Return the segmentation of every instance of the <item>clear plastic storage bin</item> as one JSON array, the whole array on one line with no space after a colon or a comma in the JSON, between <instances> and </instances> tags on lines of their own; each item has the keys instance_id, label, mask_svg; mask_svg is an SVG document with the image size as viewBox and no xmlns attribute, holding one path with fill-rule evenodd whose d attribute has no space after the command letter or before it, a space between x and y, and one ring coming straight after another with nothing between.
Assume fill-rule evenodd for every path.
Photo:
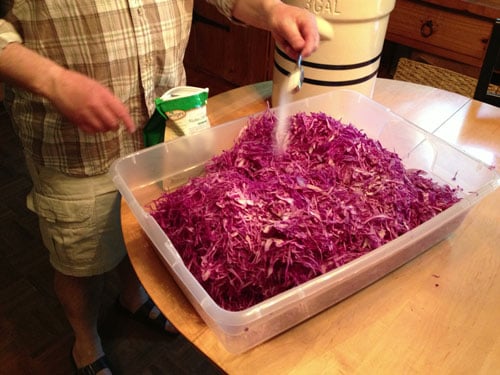
<instances>
[{"instance_id":1,"label":"clear plastic storage bin","mask_svg":"<svg viewBox=\"0 0 500 375\"><path fill-rule=\"evenodd\" d=\"M116 161L110 169L114 182L176 281L198 313L230 352L241 353L265 341L311 317L374 282L445 238L457 228L469 210L486 195L498 187L500 180L499 174L487 165L467 155L440 139L418 128L367 97L352 91L333 91L318 96L294 102L286 106L285 112L292 114L299 112L324 112L346 123L351 123L361 129L370 137L379 140L384 147L399 154L407 168L417 168L427 171L434 180L463 188L463 199L434 218L394 240L351 262L245 310L237 312L224 310L216 304L185 266L180 256L166 235L149 214L146 207L163 192L164 188L174 188L183 184L190 178L203 172L205 162L214 155L233 146L234 140L247 122L247 118L243 118L131 154Z\"/></svg>"}]
</instances>

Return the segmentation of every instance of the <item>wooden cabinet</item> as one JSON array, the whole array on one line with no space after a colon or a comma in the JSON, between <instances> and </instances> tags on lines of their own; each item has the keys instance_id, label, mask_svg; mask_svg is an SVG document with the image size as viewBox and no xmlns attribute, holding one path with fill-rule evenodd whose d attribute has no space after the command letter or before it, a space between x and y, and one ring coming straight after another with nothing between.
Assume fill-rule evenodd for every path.
<instances>
[{"instance_id":1,"label":"wooden cabinet","mask_svg":"<svg viewBox=\"0 0 500 375\"><path fill-rule=\"evenodd\" d=\"M395 8L390 16L386 39L436 57L435 61L450 61L470 67L463 69L477 76L480 70L493 26L494 18L500 17L500 2L496 0L482 0L478 1L466 0L397 0Z\"/></svg>"},{"instance_id":2,"label":"wooden cabinet","mask_svg":"<svg viewBox=\"0 0 500 375\"><path fill-rule=\"evenodd\" d=\"M185 64L188 84L200 87L210 87L210 96L235 87L272 79L272 66L274 46L271 34L268 32L236 24L230 21L222 15L211 5L202 1L195 1L195 8L193 16L193 24L190 39L185 58Z\"/></svg>"}]
</instances>

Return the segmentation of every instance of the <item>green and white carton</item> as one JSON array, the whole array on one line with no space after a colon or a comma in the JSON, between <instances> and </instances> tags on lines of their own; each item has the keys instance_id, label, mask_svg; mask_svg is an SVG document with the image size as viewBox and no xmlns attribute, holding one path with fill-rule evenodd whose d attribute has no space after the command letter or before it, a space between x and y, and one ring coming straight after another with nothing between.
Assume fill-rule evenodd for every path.
<instances>
[{"instance_id":1,"label":"green and white carton","mask_svg":"<svg viewBox=\"0 0 500 375\"><path fill-rule=\"evenodd\" d=\"M208 88L200 88L189 86L180 86L171 89L155 100L155 111L144 128L144 138L145 146L148 147L163 142L171 140L184 135L191 135L202 130L210 127L207 112Z\"/></svg>"}]
</instances>

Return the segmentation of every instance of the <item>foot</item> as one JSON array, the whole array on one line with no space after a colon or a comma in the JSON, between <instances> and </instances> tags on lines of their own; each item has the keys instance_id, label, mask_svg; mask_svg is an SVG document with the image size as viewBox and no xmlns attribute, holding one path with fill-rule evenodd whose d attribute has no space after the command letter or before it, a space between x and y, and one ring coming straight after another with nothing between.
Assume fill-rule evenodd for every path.
<instances>
[{"instance_id":1,"label":"foot","mask_svg":"<svg viewBox=\"0 0 500 375\"><path fill-rule=\"evenodd\" d=\"M119 298L117 302L117 306L123 311L127 312L129 316L135 320L139 321L148 325L156 329L159 329L170 335L177 335L179 332L172 324L162 313L150 298L148 298L145 303L144 303L138 308L134 311L131 311L125 307L122 303Z\"/></svg>"},{"instance_id":2,"label":"foot","mask_svg":"<svg viewBox=\"0 0 500 375\"><path fill-rule=\"evenodd\" d=\"M80 375L98 375L111 374L110 368L105 355L102 356L92 363L81 368L77 368L77 374Z\"/></svg>"},{"instance_id":3,"label":"foot","mask_svg":"<svg viewBox=\"0 0 500 375\"><path fill-rule=\"evenodd\" d=\"M75 349L73 346L72 354L72 358L74 365L76 368L76 374L81 375L111 375L112 373L107 359L105 354L100 355L97 359L88 361L77 361L75 353Z\"/></svg>"}]
</instances>

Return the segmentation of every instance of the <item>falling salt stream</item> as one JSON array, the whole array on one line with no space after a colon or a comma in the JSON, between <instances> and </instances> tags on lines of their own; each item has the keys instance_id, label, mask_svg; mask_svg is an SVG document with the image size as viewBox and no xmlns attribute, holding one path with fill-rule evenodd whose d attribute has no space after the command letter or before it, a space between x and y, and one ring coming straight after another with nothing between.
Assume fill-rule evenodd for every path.
<instances>
[{"instance_id":1,"label":"falling salt stream","mask_svg":"<svg viewBox=\"0 0 500 375\"><path fill-rule=\"evenodd\" d=\"M278 112L278 122L275 129L275 143L276 153L279 155L286 151L288 140L289 142L289 128L290 126L288 113L286 109L288 104L292 101L292 95L296 93L301 89L304 76L304 72L302 66L302 55L299 55L295 70L290 73L287 79L287 84L282 85L280 89Z\"/></svg>"},{"instance_id":2,"label":"falling salt stream","mask_svg":"<svg viewBox=\"0 0 500 375\"><path fill-rule=\"evenodd\" d=\"M292 101L292 93L288 85L282 85L280 92L277 119L277 124L275 130L275 143L276 151L278 155L283 153L286 151L288 140L289 126L290 128L288 113L286 109L286 105Z\"/></svg>"}]
</instances>

